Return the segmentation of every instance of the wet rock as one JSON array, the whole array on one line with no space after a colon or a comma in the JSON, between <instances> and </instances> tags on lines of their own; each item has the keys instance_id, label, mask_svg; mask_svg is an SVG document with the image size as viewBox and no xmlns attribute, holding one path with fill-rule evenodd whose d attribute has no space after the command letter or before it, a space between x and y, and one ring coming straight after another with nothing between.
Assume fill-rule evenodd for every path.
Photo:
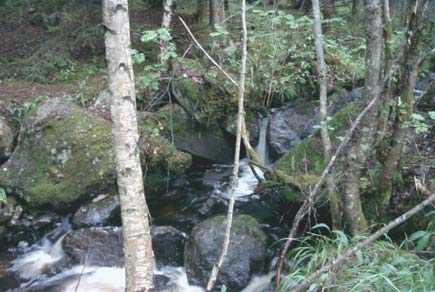
<instances>
[{"instance_id":1,"label":"wet rock","mask_svg":"<svg viewBox=\"0 0 435 292\"><path fill-rule=\"evenodd\" d=\"M254 274L263 272L266 264L266 236L255 219L246 215L240 215L234 217L230 244L227 256L218 277L216 288L220 288L224 283L230 291L239 291L248 285L250 278ZM194 227L187 245L186 266L189 282L196 285L206 286L206 285L213 266L220 255L224 234L226 216L215 216L200 223Z\"/></svg>"},{"instance_id":2,"label":"wet rock","mask_svg":"<svg viewBox=\"0 0 435 292\"><path fill-rule=\"evenodd\" d=\"M122 227L93 227L80 229L69 232L62 241L62 245L66 253L71 259L73 263L100 266L124 266L124 261L122 235ZM179 266L183 264L183 259L185 236L183 233L170 226L162 226L158 227L153 227L151 233L152 233L153 249L158 266L167 265Z\"/></svg>"},{"instance_id":3,"label":"wet rock","mask_svg":"<svg viewBox=\"0 0 435 292\"><path fill-rule=\"evenodd\" d=\"M120 227L92 227L90 228L85 228L70 232L63 238L62 245L65 252L75 264L84 264L88 266L106 266L110 267L115 266L124 266L124 257L122 247L122 231Z\"/></svg>"},{"instance_id":4,"label":"wet rock","mask_svg":"<svg viewBox=\"0 0 435 292\"><path fill-rule=\"evenodd\" d=\"M90 227L94 226L113 225L116 223L120 226L120 206L119 199L117 195L103 195L103 197L98 197L91 202L91 203L81 207L76 211L72 219L72 224L74 228Z\"/></svg>"},{"instance_id":5,"label":"wet rock","mask_svg":"<svg viewBox=\"0 0 435 292\"><path fill-rule=\"evenodd\" d=\"M288 152L292 148L301 142L306 137L314 131L313 127L319 123L318 111L315 106L307 104L294 106L282 108L272 113L268 130L268 136L269 144L273 154L277 158L282 156Z\"/></svg>"},{"instance_id":6,"label":"wet rock","mask_svg":"<svg viewBox=\"0 0 435 292\"><path fill-rule=\"evenodd\" d=\"M151 228L153 251L155 255L155 259L158 265L163 265L182 266L184 262L184 246L186 238L185 234L173 227L169 226L159 226Z\"/></svg>"}]
</instances>

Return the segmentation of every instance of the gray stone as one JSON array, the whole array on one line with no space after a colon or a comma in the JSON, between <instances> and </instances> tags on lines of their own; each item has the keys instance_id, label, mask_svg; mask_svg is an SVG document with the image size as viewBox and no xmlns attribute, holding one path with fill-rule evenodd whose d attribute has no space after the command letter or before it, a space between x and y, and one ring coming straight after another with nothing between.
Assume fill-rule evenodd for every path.
<instances>
[{"instance_id":1,"label":"gray stone","mask_svg":"<svg viewBox=\"0 0 435 292\"><path fill-rule=\"evenodd\" d=\"M103 199L98 197L88 204L79 208L75 213L72 219L72 224L74 228L90 227L94 226L113 225L114 221L120 223L120 206L119 199L117 195L103 195Z\"/></svg>"},{"instance_id":2,"label":"gray stone","mask_svg":"<svg viewBox=\"0 0 435 292\"><path fill-rule=\"evenodd\" d=\"M240 215L234 217L231 234L231 240L226 258L221 269L217 279L216 288L219 289L224 283L229 291L239 291L248 285L250 279L253 274L262 273L266 265L266 236L255 219L246 215ZM215 216L200 223L193 228L187 247L186 262L186 269L190 283L202 286L206 285L211 271L221 252L224 235L226 216Z\"/></svg>"}]
</instances>

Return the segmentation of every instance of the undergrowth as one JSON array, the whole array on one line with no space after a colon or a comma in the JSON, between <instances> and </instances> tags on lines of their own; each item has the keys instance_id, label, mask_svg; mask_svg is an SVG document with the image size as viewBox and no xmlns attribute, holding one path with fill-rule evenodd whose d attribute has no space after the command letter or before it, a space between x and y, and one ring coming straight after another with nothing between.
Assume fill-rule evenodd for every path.
<instances>
[{"instance_id":1,"label":"undergrowth","mask_svg":"<svg viewBox=\"0 0 435 292\"><path fill-rule=\"evenodd\" d=\"M426 230L416 232L406 239L399 246L387 237L383 240L379 240L374 242L341 265L320 276L316 282L309 287L308 291L371 291L376 292L388 291L424 292L435 291L435 263L433 242L435 238L435 212L433 211L425 216L431 216L430 224ZM320 223L312 229L327 228L329 235L322 235L311 233L307 236L300 239L299 246L291 251L288 256L289 262L288 274L283 280L279 291L289 291L299 283L325 264L335 259L347 249L366 238L362 235L351 238L341 231L335 230L330 231L326 225Z\"/></svg>"}]
</instances>

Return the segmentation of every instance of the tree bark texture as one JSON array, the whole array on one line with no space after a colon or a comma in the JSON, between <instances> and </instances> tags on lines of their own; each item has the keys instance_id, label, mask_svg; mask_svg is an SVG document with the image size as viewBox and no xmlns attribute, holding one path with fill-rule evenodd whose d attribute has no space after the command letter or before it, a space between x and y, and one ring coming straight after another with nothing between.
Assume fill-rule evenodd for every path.
<instances>
[{"instance_id":1,"label":"tree bark texture","mask_svg":"<svg viewBox=\"0 0 435 292\"><path fill-rule=\"evenodd\" d=\"M142 171L140 161L138 143L139 139L136 114L136 102L133 71L131 58L130 41L130 32L127 0L103 0L103 19L106 31L105 35L106 57L108 66L109 88L112 96L111 113L113 123L112 130L116 162L117 179L121 208L121 215L122 219L126 278L126 292L151 291L154 286L152 261L153 257L148 217L149 213L145 200Z\"/></svg>"},{"instance_id":2,"label":"tree bark texture","mask_svg":"<svg viewBox=\"0 0 435 292\"><path fill-rule=\"evenodd\" d=\"M349 149L347 155L348 166L344 189L344 212L349 231L353 236L368 227L362 208L360 196L360 180L362 176L362 172L374 147L375 140L377 129L377 115L379 107L379 102L378 102L367 115L354 144ZM383 34L382 11L382 5L381 0L365 0L366 31L367 47L365 62L365 74L364 97L365 101L368 102L374 99L378 100L382 90L382 80L381 76L383 61Z\"/></svg>"},{"instance_id":3,"label":"tree bark texture","mask_svg":"<svg viewBox=\"0 0 435 292\"><path fill-rule=\"evenodd\" d=\"M313 15L314 21L314 34L316 51L317 61L317 69L319 78L320 104L320 129L321 137L324 149L324 164L327 165L331 158L332 145L328 131L327 118L327 70L324 58L324 53L322 37L322 30L319 0L312 0ZM327 185L329 196L330 208L332 220L332 224L334 228L339 229L341 228L341 217L340 204L338 194L335 190L334 174L331 172L327 179Z\"/></svg>"}]
</instances>

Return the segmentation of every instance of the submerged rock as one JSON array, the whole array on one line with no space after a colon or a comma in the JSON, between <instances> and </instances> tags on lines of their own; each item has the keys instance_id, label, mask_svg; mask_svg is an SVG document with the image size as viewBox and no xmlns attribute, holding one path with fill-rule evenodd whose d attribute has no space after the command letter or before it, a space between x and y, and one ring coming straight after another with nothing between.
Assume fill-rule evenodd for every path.
<instances>
[{"instance_id":1,"label":"submerged rock","mask_svg":"<svg viewBox=\"0 0 435 292\"><path fill-rule=\"evenodd\" d=\"M120 206L119 199L117 195L104 195L103 199L98 197L91 203L81 207L76 211L72 219L72 224L74 228L88 227L97 226L109 225L113 225L112 222L118 222L120 226Z\"/></svg>"},{"instance_id":2,"label":"submerged rock","mask_svg":"<svg viewBox=\"0 0 435 292\"><path fill-rule=\"evenodd\" d=\"M255 219L247 215L239 215L234 217L231 235L231 240L227 256L221 269L218 277L216 287L218 288L225 284L229 291L239 291L248 285L250 278L254 274L263 272L266 264L266 236ZM226 216L215 216L204 221L195 226L188 241L186 259L186 266L189 282L196 285L206 286L210 273L220 254L224 237Z\"/></svg>"}]
</instances>

